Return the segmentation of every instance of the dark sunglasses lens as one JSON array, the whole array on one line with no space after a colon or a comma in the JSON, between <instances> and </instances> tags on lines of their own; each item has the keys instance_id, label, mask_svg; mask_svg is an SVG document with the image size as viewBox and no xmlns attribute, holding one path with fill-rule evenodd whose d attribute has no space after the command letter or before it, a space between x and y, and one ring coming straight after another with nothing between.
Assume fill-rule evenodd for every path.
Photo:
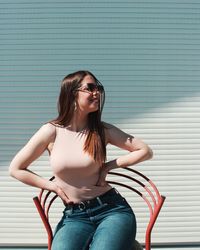
<instances>
[{"instance_id":1,"label":"dark sunglasses lens","mask_svg":"<svg viewBox=\"0 0 200 250\"><path fill-rule=\"evenodd\" d=\"M94 84L90 83L92 84L88 84L88 89L91 93L92 92L96 91L103 92L103 86L97 85L98 84Z\"/></svg>"},{"instance_id":2,"label":"dark sunglasses lens","mask_svg":"<svg viewBox=\"0 0 200 250\"><path fill-rule=\"evenodd\" d=\"M88 83L87 87L90 92L94 92L95 89L96 91L96 85L91 83L92 84Z\"/></svg>"}]
</instances>

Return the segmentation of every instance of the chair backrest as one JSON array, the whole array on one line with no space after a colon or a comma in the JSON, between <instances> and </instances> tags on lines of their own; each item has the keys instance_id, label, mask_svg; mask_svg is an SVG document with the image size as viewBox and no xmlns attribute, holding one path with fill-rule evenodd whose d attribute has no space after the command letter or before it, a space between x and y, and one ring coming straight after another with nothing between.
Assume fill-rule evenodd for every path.
<instances>
[{"instance_id":1,"label":"chair backrest","mask_svg":"<svg viewBox=\"0 0 200 250\"><path fill-rule=\"evenodd\" d=\"M114 186L121 186L126 188L132 191L141 197L149 208L149 214L150 212L149 221L146 229L145 242L145 250L151 250L151 233L154 225L165 200L165 196L162 196L159 192L155 184L147 177L140 172L133 169L129 167L126 168L123 168L120 172L112 171L108 172L110 176L115 176L120 177L120 182L113 180L108 180L108 182ZM38 196L34 197L33 199L39 214L42 220L48 235L48 250L50 250L53 238L53 234L52 229L49 218L49 214L50 208L53 203L58 196L55 194L52 196L50 191L41 190ZM132 183L128 185L124 183L126 181L121 181L121 177L130 180L125 183ZM54 177L49 180L53 181Z\"/></svg>"}]
</instances>

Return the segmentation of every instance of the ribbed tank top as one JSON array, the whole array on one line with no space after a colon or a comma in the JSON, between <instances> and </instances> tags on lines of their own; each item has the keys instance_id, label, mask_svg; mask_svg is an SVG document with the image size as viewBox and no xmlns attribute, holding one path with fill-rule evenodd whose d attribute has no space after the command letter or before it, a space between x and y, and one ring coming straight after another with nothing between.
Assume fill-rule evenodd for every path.
<instances>
[{"instance_id":1,"label":"ribbed tank top","mask_svg":"<svg viewBox=\"0 0 200 250\"><path fill-rule=\"evenodd\" d=\"M102 194L111 189L111 186L107 184L106 186L96 186L99 176L100 167L88 153L83 150L85 141L87 134L86 130L79 132L75 132L70 130L65 127L55 126L56 130L56 137L54 143L53 148L50 155L50 164L52 168L56 183L74 203L80 203L81 201L91 199Z\"/></svg>"}]
</instances>

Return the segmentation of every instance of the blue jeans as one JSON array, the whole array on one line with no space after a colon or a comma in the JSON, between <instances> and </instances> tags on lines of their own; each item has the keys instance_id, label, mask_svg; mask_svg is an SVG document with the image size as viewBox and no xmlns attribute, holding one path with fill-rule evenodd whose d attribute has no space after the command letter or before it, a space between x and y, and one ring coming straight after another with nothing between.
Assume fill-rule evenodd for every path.
<instances>
[{"instance_id":1,"label":"blue jeans","mask_svg":"<svg viewBox=\"0 0 200 250\"><path fill-rule=\"evenodd\" d=\"M63 216L56 228L52 245L52 250L132 250L136 232L136 221L135 216L131 208L125 199L113 188L100 197L98 204L94 204L90 207L83 204L66 207L63 213Z\"/></svg>"}]
</instances>

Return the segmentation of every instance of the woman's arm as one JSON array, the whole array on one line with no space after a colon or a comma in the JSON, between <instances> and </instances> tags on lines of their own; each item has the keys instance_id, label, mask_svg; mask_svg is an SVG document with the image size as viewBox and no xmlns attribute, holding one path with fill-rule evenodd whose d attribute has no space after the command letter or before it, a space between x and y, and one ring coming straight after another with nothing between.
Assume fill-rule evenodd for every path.
<instances>
[{"instance_id":1,"label":"woman's arm","mask_svg":"<svg viewBox=\"0 0 200 250\"><path fill-rule=\"evenodd\" d=\"M104 123L106 128L105 131L106 138L107 142L122 149L129 151L129 153L125 155L118 157L118 158L108 162L106 162L102 168L101 175L97 185L104 185L105 183L105 178L108 172L113 169L118 168L125 167L137 164L138 163L152 158L153 154L153 153L149 146L142 141L142 140L135 138L131 135L128 134L124 132L118 128L110 124Z\"/></svg>"},{"instance_id":2,"label":"woman's arm","mask_svg":"<svg viewBox=\"0 0 200 250\"><path fill-rule=\"evenodd\" d=\"M40 156L42 155L42 154L47 148L50 142L54 140L56 134L56 130L55 126L52 125L48 123L48 124L43 125L32 137L28 142L16 155L11 162L9 169L9 172L11 176L28 185L52 191L56 193L62 198L64 202L69 202L68 198L66 196L58 186L53 182L45 179L39 176L35 173L27 169L30 164Z\"/></svg>"},{"instance_id":3,"label":"woman's arm","mask_svg":"<svg viewBox=\"0 0 200 250\"><path fill-rule=\"evenodd\" d=\"M115 164L112 166L110 166L110 169L122 167L126 167L132 165L134 165L138 163L149 159L153 157L153 153L149 146L142 141L142 140L135 138L131 135L128 134L124 132L118 128L112 125L108 124L107 126L108 128L106 132L107 139L108 143L109 143L122 149L129 151L130 153L123 156L121 156L115 160L114 159Z\"/></svg>"}]
</instances>

